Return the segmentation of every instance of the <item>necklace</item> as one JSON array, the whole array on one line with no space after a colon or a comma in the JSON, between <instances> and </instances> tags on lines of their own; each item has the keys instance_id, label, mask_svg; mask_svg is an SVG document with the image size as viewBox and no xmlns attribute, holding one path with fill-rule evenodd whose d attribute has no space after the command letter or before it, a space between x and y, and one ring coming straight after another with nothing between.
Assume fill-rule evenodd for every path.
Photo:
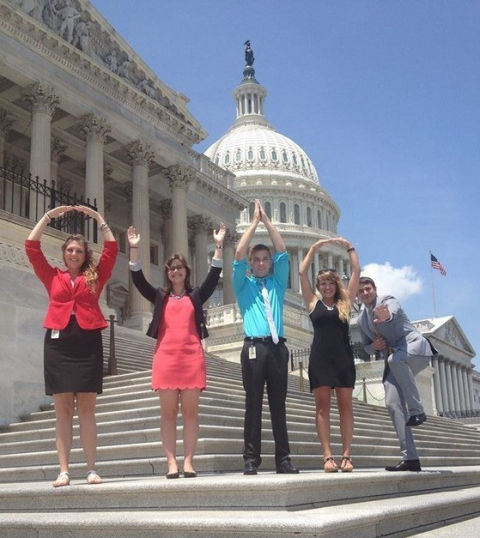
<instances>
[{"instance_id":1,"label":"necklace","mask_svg":"<svg viewBox=\"0 0 480 538\"><path fill-rule=\"evenodd\" d=\"M169 295L169 296L177 300L179 300L185 296L186 292L186 290L185 290L179 294L175 294L172 290Z\"/></svg>"},{"instance_id":2,"label":"necklace","mask_svg":"<svg viewBox=\"0 0 480 538\"><path fill-rule=\"evenodd\" d=\"M327 310L331 311L334 310L335 306L336 306L335 303L332 305L331 306L326 304L321 298L322 305L323 304L327 309Z\"/></svg>"}]
</instances>

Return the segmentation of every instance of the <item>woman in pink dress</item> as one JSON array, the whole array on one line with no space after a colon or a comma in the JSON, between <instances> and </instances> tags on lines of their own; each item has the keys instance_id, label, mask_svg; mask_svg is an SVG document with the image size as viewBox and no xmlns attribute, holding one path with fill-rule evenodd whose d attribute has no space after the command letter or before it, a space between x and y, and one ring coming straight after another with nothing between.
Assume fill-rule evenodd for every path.
<instances>
[{"instance_id":1,"label":"woman in pink dress","mask_svg":"<svg viewBox=\"0 0 480 538\"><path fill-rule=\"evenodd\" d=\"M181 254L173 254L165 263L165 286L157 289L147 282L143 274L139 258L140 236L132 226L128 230L128 239L130 247L130 268L134 284L142 295L154 305L153 318L146 334L157 339L152 366L152 390L159 391L161 412L161 435L168 468L166 477L170 479L180 477L176 456L176 422L180 402L183 421L183 441L184 445L183 474L186 478L196 477L193 461L199 431L198 418L199 396L206 386L206 368L201 339L208 336L203 311L203 305L213 293L218 282L222 267L223 255L223 243L226 230L225 225L221 223L219 230L212 232L216 247L209 273L200 287L193 288L190 283L191 270L185 257Z\"/></svg>"}]
</instances>

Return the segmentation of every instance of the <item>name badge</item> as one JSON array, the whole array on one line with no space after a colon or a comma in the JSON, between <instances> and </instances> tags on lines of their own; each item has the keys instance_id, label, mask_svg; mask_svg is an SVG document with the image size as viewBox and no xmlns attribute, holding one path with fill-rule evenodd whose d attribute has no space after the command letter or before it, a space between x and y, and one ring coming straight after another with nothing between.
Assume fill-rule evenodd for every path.
<instances>
[{"instance_id":1,"label":"name badge","mask_svg":"<svg viewBox=\"0 0 480 538\"><path fill-rule=\"evenodd\" d=\"M249 359L256 359L256 348L254 344L249 347Z\"/></svg>"},{"instance_id":2,"label":"name badge","mask_svg":"<svg viewBox=\"0 0 480 538\"><path fill-rule=\"evenodd\" d=\"M52 329L51 332L51 339L58 339L60 334L60 331L55 329Z\"/></svg>"}]
</instances>

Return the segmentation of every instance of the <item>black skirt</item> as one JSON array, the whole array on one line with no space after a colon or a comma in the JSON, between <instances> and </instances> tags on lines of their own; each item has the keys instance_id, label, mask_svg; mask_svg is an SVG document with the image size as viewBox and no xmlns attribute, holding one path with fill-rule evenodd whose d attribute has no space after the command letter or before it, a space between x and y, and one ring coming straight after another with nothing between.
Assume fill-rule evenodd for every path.
<instances>
[{"instance_id":1,"label":"black skirt","mask_svg":"<svg viewBox=\"0 0 480 538\"><path fill-rule=\"evenodd\" d=\"M57 393L95 392L98 394L102 393L103 383L103 347L100 329L86 330L79 327L75 316L71 316L70 321L66 328L59 332L59 338L52 338L52 329L47 329L44 341L44 365L45 391L48 396Z\"/></svg>"}]
</instances>

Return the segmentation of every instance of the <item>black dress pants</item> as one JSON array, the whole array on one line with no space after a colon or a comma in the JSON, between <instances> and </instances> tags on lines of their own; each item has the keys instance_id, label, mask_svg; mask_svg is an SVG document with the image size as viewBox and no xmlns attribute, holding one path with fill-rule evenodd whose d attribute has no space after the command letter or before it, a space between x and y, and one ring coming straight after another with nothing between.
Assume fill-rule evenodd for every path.
<instances>
[{"instance_id":1,"label":"black dress pants","mask_svg":"<svg viewBox=\"0 0 480 538\"><path fill-rule=\"evenodd\" d=\"M254 461L257 466L261 464L261 437L262 411L264 387L266 382L273 434L275 445L275 459L277 467L281 462L288 460L290 453L286 422L286 402L289 354L286 345L282 342L275 344L271 341L253 343L249 341L245 341L241 354L241 361L243 385L246 393L244 431L244 452L243 456L245 461ZM255 345L256 359L249 358L249 348Z\"/></svg>"}]
</instances>

